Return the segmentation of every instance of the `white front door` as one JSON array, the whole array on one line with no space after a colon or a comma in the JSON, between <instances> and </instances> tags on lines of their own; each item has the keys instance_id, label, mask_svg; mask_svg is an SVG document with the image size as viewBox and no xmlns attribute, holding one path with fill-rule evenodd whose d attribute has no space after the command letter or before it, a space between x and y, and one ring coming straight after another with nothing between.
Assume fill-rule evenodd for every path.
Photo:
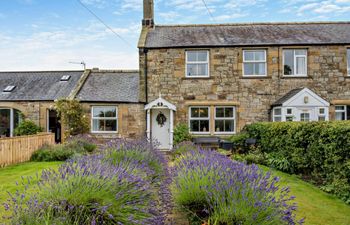
<instances>
[{"instance_id":1,"label":"white front door","mask_svg":"<svg viewBox=\"0 0 350 225\"><path fill-rule=\"evenodd\" d=\"M152 127L151 125L152 140L154 140L158 141L160 145L159 148L163 150L169 150L170 148L170 110L168 109L152 109L151 114L152 112L152 117L151 121Z\"/></svg>"}]
</instances>

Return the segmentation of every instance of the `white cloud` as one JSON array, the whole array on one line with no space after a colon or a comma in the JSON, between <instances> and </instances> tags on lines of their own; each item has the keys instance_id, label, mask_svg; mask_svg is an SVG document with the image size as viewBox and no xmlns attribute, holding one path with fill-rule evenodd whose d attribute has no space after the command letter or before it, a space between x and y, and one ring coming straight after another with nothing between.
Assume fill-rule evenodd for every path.
<instances>
[{"instance_id":1,"label":"white cloud","mask_svg":"<svg viewBox=\"0 0 350 225\"><path fill-rule=\"evenodd\" d=\"M237 14L222 15L215 17L215 20L218 21L225 21L239 18L244 17L250 15L246 13L239 14L241 13L235 13Z\"/></svg>"},{"instance_id":2,"label":"white cloud","mask_svg":"<svg viewBox=\"0 0 350 225\"><path fill-rule=\"evenodd\" d=\"M331 15L332 14L337 14L335 15L344 14L350 11L350 0L324 0L320 1L314 0L290 0L292 1L288 1L288 3L292 9L296 10L298 16L301 16L314 14L319 16L327 14Z\"/></svg>"},{"instance_id":3,"label":"white cloud","mask_svg":"<svg viewBox=\"0 0 350 225\"><path fill-rule=\"evenodd\" d=\"M88 26L80 28L66 28L58 30L44 31L37 31L28 36L18 36L0 34L0 70L41 70L64 69L80 69L78 66L67 63L70 61L79 61L84 60L89 68L93 67L106 68L138 68L138 52L136 48L136 44L140 26L137 24L130 24L123 27L113 27L111 28L119 34L128 36L127 40L135 47L128 47L109 30L100 24L91 22Z\"/></svg>"},{"instance_id":4,"label":"white cloud","mask_svg":"<svg viewBox=\"0 0 350 225\"><path fill-rule=\"evenodd\" d=\"M164 21L168 22L172 22L181 17L181 16L178 12L174 11L169 11L171 12L161 12L159 13L159 17L163 19Z\"/></svg>"}]
</instances>

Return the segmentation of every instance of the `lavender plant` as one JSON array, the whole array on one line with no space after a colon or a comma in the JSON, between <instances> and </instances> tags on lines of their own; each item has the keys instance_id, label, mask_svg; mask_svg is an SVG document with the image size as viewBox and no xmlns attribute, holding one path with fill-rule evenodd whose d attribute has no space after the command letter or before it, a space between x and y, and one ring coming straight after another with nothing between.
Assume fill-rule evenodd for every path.
<instances>
[{"instance_id":1,"label":"lavender plant","mask_svg":"<svg viewBox=\"0 0 350 225\"><path fill-rule=\"evenodd\" d=\"M62 165L58 171L48 170L43 171L40 180L35 188L29 189L26 183L21 184L26 187L24 193L17 192L13 194L9 193L11 197L4 205L9 215L6 219L11 224L55 224L59 225L72 224L164 224L165 218L164 210L159 205L169 194L165 187L169 182L168 178L161 176L157 183L150 179L145 179L141 170L152 171L150 164L140 164L140 160L134 155L127 155L128 163L116 163L113 157L111 158L110 151L102 151L98 154L85 156L69 160ZM109 147L113 146L115 152L122 152L126 155L127 149L142 152L147 155L156 157L155 161L160 163L160 167L164 166L162 159L155 151L156 149L150 144L144 141L132 142L121 141L120 143L110 143ZM164 187L164 190L160 191L159 187ZM26 182L32 182L29 178Z\"/></svg>"},{"instance_id":2,"label":"lavender plant","mask_svg":"<svg viewBox=\"0 0 350 225\"><path fill-rule=\"evenodd\" d=\"M189 213L198 223L206 221L210 224L225 224L229 225L244 224L296 224L295 214L296 206L292 201L294 197L289 195L289 189L278 187L278 177L272 177L270 173L265 173L259 169L256 165L249 166L243 163L231 161L230 159L213 151L198 150L189 152L183 155L175 162L173 194L174 198L176 204Z\"/></svg>"}]
</instances>

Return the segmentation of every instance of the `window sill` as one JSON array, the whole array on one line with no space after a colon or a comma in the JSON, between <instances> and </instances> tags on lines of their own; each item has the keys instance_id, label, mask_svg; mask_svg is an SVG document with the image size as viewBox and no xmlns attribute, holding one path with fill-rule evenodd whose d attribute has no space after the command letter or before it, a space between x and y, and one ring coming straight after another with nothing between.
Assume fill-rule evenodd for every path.
<instances>
[{"instance_id":1,"label":"window sill","mask_svg":"<svg viewBox=\"0 0 350 225\"><path fill-rule=\"evenodd\" d=\"M240 79L271 79L271 77L267 76L252 76L254 75L250 76L244 75L246 76L241 76Z\"/></svg>"},{"instance_id":2,"label":"window sill","mask_svg":"<svg viewBox=\"0 0 350 225\"><path fill-rule=\"evenodd\" d=\"M190 132L190 134L195 135L209 135L212 133L208 132Z\"/></svg>"},{"instance_id":3,"label":"window sill","mask_svg":"<svg viewBox=\"0 0 350 225\"><path fill-rule=\"evenodd\" d=\"M232 135L236 134L236 132L215 132L214 135Z\"/></svg>"},{"instance_id":4,"label":"window sill","mask_svg":"<svg viewBox=\"0 0 350 225\"><path fill-rule=\"evenodd\" d=\"M214 78L210 77L184 77L180 79L184 80L211 80Z\"/></svg>"},{"instance_id":5,"label":"window sill","mask_svg":"<svg viewBox=\"0 0 350 225\"><path fill-rule=\"evenodd\" d=\"M106 132L99 131L101 132L95 131L91 131L91 134L118 134L118 131L104 131Z\"/></svg>"},{"instance_id":6,"label":"window sill","mask_svg":"<svg viewBox=\"0 0 350 225\"><path fill-rule=\"evenodd\" d=\"M284 79L290 79L288 78L293 79L312 79L312 77L308 76L301 76L289 75L291 76L287 75L284 75L279 78Z\"/></svg>"}]
</instances>

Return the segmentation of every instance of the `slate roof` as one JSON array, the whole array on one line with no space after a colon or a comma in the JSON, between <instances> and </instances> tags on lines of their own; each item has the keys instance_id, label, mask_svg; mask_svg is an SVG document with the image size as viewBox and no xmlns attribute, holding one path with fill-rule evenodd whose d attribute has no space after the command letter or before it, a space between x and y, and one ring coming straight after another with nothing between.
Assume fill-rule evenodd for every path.
<instances>
[{"instance_id":1,"label":"slate roof","mask_svg":"<svg viewBox=\"0 0 350 225\"><path fill-rule=\"evenodd\" d=\"M68 96L76 86L77 83L84 71L34 71L32 72L0 72L0 101L51 101ZM11 92L9 93L4 93L3 91L8 85L13 85L17 87ZM69 75L72 77L67 81L60 81L61 77L65 75Z\"/></svg>"},{"instance_id":2,"label":"slate roof","mask_svg":"<svg viewBox=\"0 0 350 225\"><path fill-rule=\"evenodd\" d=\"M285 95L272 104L272 106L282 106L283 104L284 103L296 95L305 88L296 88L298 89L294 89L290 91Z\"/></svg>"},{"instance_id":3,"label":"slate roof","mask_svg":"<svg viewBox=\"0 0 350 225\"><path fill-rule=\"evenodd\" d=\"M183 25L161 26L156 26L148 31L144 47L149 48L190 47L234 46L261 46L284 45L300 45L323 44L350 44L350 22L316 22L312 23L281 23L239 24L198 25Z\"/></svg>"},{"instance_id":4,"label":"slate roof","mask_svg":"<svg viewBox=\"0 0 350 225\"><path fill-rule=\"evenodd\" d=\"M89 76L78 94L76 98L83 102L117 102L134 103L138 103L139 91L139 75L138 71L103 71L95 72L93 71Z\"/></svg>"}]
</instances>

